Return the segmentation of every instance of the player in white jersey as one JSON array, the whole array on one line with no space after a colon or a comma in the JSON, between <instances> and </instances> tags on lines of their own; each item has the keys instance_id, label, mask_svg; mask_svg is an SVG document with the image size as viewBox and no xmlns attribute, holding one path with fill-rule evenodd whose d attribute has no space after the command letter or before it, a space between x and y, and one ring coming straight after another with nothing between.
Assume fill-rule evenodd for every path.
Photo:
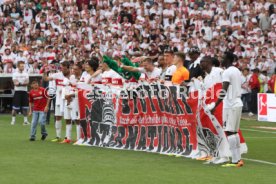
<instances>
[{"instance_id":1,"label":"player in white jersey","mask_svg":"<svg viewBox=\"0 0 276 184\"><path fill-rule=\"evenodd\" d=\"M205 72L205 77L203 81L204 87L207 90L215 85L219 83L222 83L223 80L222 79L223 69L214 66L213 59L209 56L205 56L201 59L200 64L201 69ZM211 160L207 161L215 164L219 164L224 163L229 161L229 158L225 155L225 151L223 148L226 146L221 146L218 148L219 150L220 155L214 156ZM205 98L210 98L210 96L208 96ZM206 93L202 95L204 95L206 96ZM212 104L213 103L207 105L207 106Z\"/></svg>"},{"instance_id":2,"label":"player in white jersey","mask_svg":"<svg viewBox=\"0 0 276 184\"><path fill-rule=\"evenodd\" d=\"M204 80L203 79L205 89L211 88L213 86L218 83L222 83L222 76L223 70L224 69L213 66L213 61L211 57L209 56L205 56L201 59L200 66L204 72L205 70L206 74Z\"/></svg>"},{"instance_id":3,"label":"player in white jersey","mask_svg":"<svg viewBox=\"0 0 276 184\"><path fill-rule=\"evenodd\" d=\"M16 112L20 111L21 108L24 116L24 121L23 125L27 125L31 123L29 123L27 117L28 105L29 101L28 100L28 92L27 94L28 89L27 87L29 83L29 76L27 72L24 72L24 68L25 64L23 61L19 61L17 64L17 69L15 73L14 71L12 78L14 85L14 89L15 91L13 99L13 103L12 118L11 125L13 125L15 124Z\"/></svg>"},{"instance_id":4,"label":"player in white jersey","mask_svg":"<svg viewBox=\"0 0 276 184\"><path fill-rule=\"evenodd\" d=\"M77 142L80 138L80 123L79 118L80 120L79 113L79 107L77 89L77 84L80 80L82 72L82 67L80 63L75 63L72 68L73 70L72 75L71 75L69 80L64 82L68 85L68 87L65 95L66 103L64 111L64 118L66 121L66 139L64 139L63 143L71 143L72 139L71 135L72 127L72 122L70 121L74 121L76 124L76 131L77 137L76 135Z\"/></svg>"},{"instance_id":5,"label":"player in white jersey","mask_svg":"<svg viewBox=\"0 0 276 184\"><path fill-rule=\"evenodd\" d=\"M223 101L223 121L224 125L223 127L228 139L229 144L232 157L232 162L228 164L223 165L223 167L240 167L244 165L243 161L241 160L240 145L240 138L238 134L243 104L241 100L241 73L238 68L236 68L233 64L235 56L232 52L226 52L224 56L222 62L222 66L226 68L222 76L223 81L223 85L222 90L218 99L215 104L214 108L210 111L213 113L217 106Z\"/></svg>"},{"instance_id":6,"label":"player in white jersey","mask_svg":"<svg viewBox=\"0 0 276 184\"><path fill-rule=\"evenodd\" d=\"M165 73L165 84L169 84L168 85L172 84L172 76L175 72L177 69L177 67L173 64L173 60L174 56L173 51L169 49L168 49L166 50L165 50L164 54L164 58L165 62L167 65L167 69Z\"/></svg>"},{"instance_id":7,"label":"player in white jersey","mask_svg":"<svg viewBox=\"0 0 276 184\"><path fill-rule=\"evenodd\" d=\"M150 57L145 57L147 58L144 58L141 65L143 67L137 67L125 66L121 66L123 69L132 72L140 72L145 75L141 75L140 79L149 81L150 82L155 80L159 78L161 73L161 69L158 68L154 66L153 62Z\"/></svg>"},{"instance_id":8,"label":"player in white jersey","mask_svg":"<svg viewBox=\"0 0 276 184\"><path fill-rule=\"evenodd\" d=\"M92 85L97 84L101 84L102 82L102 75L100 70L98 70L99 66L99 61L97 57L92 57L91 60L88 61L85 65L85 70L87 73L88 74L84 76L84 81L86 84L90 84Z\"/></svg>"},{"instance_id":9,"label":"player in white jersey","mask_svg":"<svg viewBox=\"0 0 276 184\"><path fill-rule=\"evenodd\" d=\"M56 73L48 77L47 76L45 72L43 78L46 81L50 81L55 80L56 84L56 98L55 113L56 123L55 121L56 134L56 138L51 141L54 142L60 142L61 140L62 119L62 118L64 111L64 101L62 98L62 90L64 86L63 82L64 80L64 78L69 78L70 72L70 63L66 61L65 61L61 63L61 72ZM50 89L47 91L52 90L54 89Z\"/></svg>"}]
</instances>

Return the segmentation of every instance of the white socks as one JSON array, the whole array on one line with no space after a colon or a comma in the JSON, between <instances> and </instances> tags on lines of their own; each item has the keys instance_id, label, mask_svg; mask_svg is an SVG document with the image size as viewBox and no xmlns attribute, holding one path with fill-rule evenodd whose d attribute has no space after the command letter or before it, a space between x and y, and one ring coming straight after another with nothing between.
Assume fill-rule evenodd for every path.
<instances>
[{"instance_id":1,"label":"white socks","mask_svg":"<svg viewBox=\"0 0 276 184\"><path fill-rule=\"evenodd\" d=\"M24 116L24 122L28 122L28 118Z\"/></svg>"},{"instance_id":2,"label":"white socks","mask_svg":"<svg viewBox=\"0 0 276 184\"><path fill-rule=\"evenodd\" d=\"M76 130L77 140L81 139L80 138L81 132L80 125L76 125Z\"/></svg>"},{"instance_id":3,"label":"white socks","mask_svg":"<svg viewBox=\"0 0 276 184\"><path fill-rule=\"evenodd\" d=\"M232 163L237 163L240 159L241 161L240 145L240 138L238 134L236 134L228 136L228 138L230 149L232 156Z\"/></svg>"},{"instance_id":4,"label":"white socks","mask_svg":"<svg viewBox=\"0 0 276 184\"><path fill-rule=\"evenodd\" d=\"M12 116L12 122L14 123L16 119L16 117L14 116Z\"/></svg>"},{"instance_id":5,"label":"white socks","mask_svg":"<svg viewBox=\"0 0 276 184\"><path fill-rule=\"evenodd\" d=\"M56 136L59 138L61 138L61 134L62 122L61 120L56 120L55 126L56 130Z\"/></svg>"},{"instance_id":6,"label":"white socks","mask_svg":"<svg viewBox=\"0 0 276 184\"><path fill-rule=\"evenodd\" d=\"M66 124L66 136L67 140L71 140L72 124Z\"/></svg>"}]
</instances>

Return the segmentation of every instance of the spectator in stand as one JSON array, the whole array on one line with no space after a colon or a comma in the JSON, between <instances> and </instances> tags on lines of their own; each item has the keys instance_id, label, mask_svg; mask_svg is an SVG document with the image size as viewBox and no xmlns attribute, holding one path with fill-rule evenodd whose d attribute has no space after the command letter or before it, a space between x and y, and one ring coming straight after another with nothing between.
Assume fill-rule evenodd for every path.
<instances>
[{"instance_id":1,"label":"spectator in stand","mask_svg":"<svg viewBox=\"0 0 276 184\"><path fill-rule=\"evenodd\" d=\"M249 81L251 76L249 73L251 71L247 68L244 68L242 71L242 77L241 75L242 82L241 87L242 85L242 93L241 91L242 95L241 98L243 102L243 112L249 112L250 110L250 96L251 90L249 85Z\"/></svg>"},{"instance_id":2,"label":"spectator in stand","mask_svg":"<svg viewBox=\"0 0 276 184\"><path fill-rule=\"evenodd\" d=\"M269 81L268 82L268 92L271 93L275 93L276 95L276 69L275 67L274 73L271 77Z\"/></svg>"},{"instance_id":3,"label":"spectator in stand","mask_svg":"<svg viewBox=\"0 0 276 184\"><path fill-rule=\"evenodd\" d=\"M257 94L258 94L260 90L259 73L259 69L257 68L256 67L253 71L253 73L251 77L250 78L249 82L249 86L251 90L251 101L250 99L251 103L250 106L251 108L250 109L249 116L254 116L252 115L257 114Z\"/></svg>"}]
</instances>

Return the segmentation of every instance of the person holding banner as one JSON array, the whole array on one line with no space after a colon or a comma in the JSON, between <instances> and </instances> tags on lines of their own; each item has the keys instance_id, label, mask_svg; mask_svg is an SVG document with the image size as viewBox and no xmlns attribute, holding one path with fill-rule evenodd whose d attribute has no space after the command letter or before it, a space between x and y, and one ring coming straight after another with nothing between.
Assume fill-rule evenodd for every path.
<instances>
[{"instance_id":1,"label":"person holding banner","mask_svg":"<svg viewBox=\"0 0 276 184\"><path fill-rule=\"evenodd\" d=\"M177 68L175 72L173 73L172 78L172 83L180 85L186 83L184 82L189 80L189 72L186 67L184 67L185 58L185 54L181 52L178 52L174 54L174 64L176 67Z\"/></svg>"},{"instance_id":2,"label":"person holding banner","mask_svg":"<svg viewBox=\"0 0 276 184\"><path fill-rule=\"evenodd\" d=\"M165 74L165 81L167 84L171 84L172 82L172 77L175 72L177 69L178 68L174 65L173 61L174 57L174 51L168 48L166 50L165 48L164 54L164 58L166 65L167 63L167 68Z\"/></svg>"},{"instance_id":3,"label":"person holding banner","mask_svg":"<svg viewBox=\"0 0 276 184\"><path fill-rule=\"evenodd\" d=\"M136 67L121 65L121 68L127 71L134 72L140 72L146 74L143 76L141 75L140 79L144 80L153 81L159 78L161 73L161 69L158 68L154 66L152 59L148 57L146 57L142 59L142 66L144 67Z\"/></svg>"},{"instance_id":4,"label":"person holding banner","mask_svg":"<svg viewBox=\"0 0 276 184\"><path fill-rule=\"evenodd\" d=\"M90 60L86 62L85 66L85 70L87 73L84 78L84 82L87 84L93 84L91 85L97 84L101 84L102 80L102 77L101 70L98 70L99 66L99 59L97 57L93 56Z\"/></svg>"},{"instance_id":5,"label":"person holding banner","mask_svg":"<svg viewBox=\"0 0 276 184\"><path fill-rule=\"evenodd\" d=\"M217 83L222 83L222 77L223 69L219 68L220 67L215 67L214 64L213 59L209 56L205 56L201 59L200 66L205 73L204 81L203 79L205 89L207 89L212 87Z\"/></svg>"},{"instance_id":6,"label":"person holding banner","mask_svg":"<svg viewBox=\"0 0 276 184\"><path fill-rule=\"evenodd\" d=\"M80 80L82 72L82 67L81 63L77 63L73 65L72 70L72 74L69 79L65 78L64 81L64 85L67 84L67 89L64 93L65 102L66 102L64 110L64 118L66 122L66 138L60 143L65 143L70 144L72 141L72 122L73 120L76 124L76 125L77 142L74 143L75 146L80 138L81 131L80 127L79 114L79 105L77 93L77 84Z\"/></svg>"},{"instance_id":7,"label":"person holding banner","mask_svg":"<svg viewBox=\"0 0 276 184\"><path fill-rule=\"evenodd\" d=\"M209 108L213 114L217 107L223 100L223 119L224 125L223 127L228 139L230 150L232 157L231 163L225 164L221 167L242 167L245 163L241 160L240 143L240 138L238 134L238 130L239 130L243 104L241 100L241 74L240 70L232 65L235 59L235 55L230 52L225 52L223 59L221 64L225 69L222 76L223 86L218 99L215 103L212 103L213 108L209 106Z\"/></svg>"}]
</instances>

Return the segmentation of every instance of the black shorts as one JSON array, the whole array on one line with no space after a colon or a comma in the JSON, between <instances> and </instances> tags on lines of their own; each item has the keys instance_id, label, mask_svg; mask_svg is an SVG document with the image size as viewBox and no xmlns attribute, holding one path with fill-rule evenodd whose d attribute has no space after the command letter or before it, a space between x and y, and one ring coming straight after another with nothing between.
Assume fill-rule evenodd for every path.
<instances>
[{"instance_id":1,"label":"black shorts","mask_svg":"<svg viewBox=\"0 0 276 184\"><path fill-rule=\"evenodd\" d=\"M15 91L13 99L13 109L16 110L20 110L21 108L24 109L28 109L29 107L29 96L27 91Z\"/></svg>"}]
</instances>

